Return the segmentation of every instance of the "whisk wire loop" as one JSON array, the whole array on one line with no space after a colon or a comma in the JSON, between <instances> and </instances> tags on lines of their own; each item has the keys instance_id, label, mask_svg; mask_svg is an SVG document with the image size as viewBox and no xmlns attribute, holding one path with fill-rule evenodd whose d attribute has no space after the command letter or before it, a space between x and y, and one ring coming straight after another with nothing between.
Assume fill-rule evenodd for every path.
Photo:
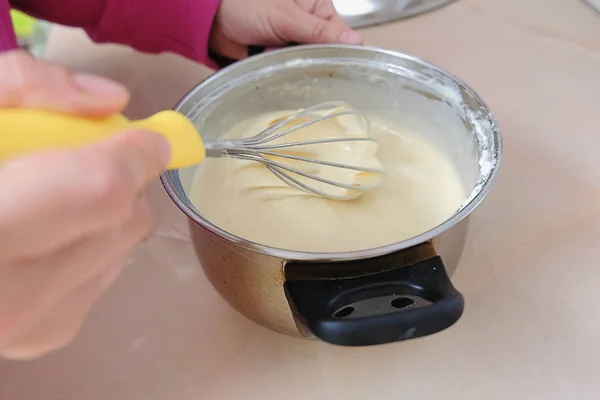
<instances>
[{"instance_id":1,"label":"whisk wire loop","mask_svg":"<svg viewBox=\"0 0 600 400\"><path fill-rule=\"evenodd\" d=\"M238 159L258 162L264 165L267 169L288 186L323 197L331 199L347 199L347 195L336 195L316 187L299 179L303 178L319 183L360 193L366 191L374 189L377 185L352 184L328 179L284 163L279 161L290 160L310 164L374 174L383 174L383 169L379 168L351 165L281 152L277 150L308 146L345 142L378 142L374 139L368 136L369 122L367 117L344 102L336 101L319 104L302 110L297 113L283 118L254 136L248 138L218 141L205 141L208 157L229 157ZM310 126L329 120L338 122L340 117L351 116L357 118L359 129L363 130L364 135L317 139L310 139L303 141L281 142L273 142L278 139ZM298 125L288 126L299 119L303 120Z\"/></svg>"}]
</instances>

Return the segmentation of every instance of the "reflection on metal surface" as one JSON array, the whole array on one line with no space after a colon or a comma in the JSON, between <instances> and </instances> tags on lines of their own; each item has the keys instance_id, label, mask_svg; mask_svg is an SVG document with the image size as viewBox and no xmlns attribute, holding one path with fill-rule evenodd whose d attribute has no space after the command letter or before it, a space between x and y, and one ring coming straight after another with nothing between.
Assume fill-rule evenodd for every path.
<instances>
[{"instance_id":1,"label":"reflection on metal surface","mask_svg":"<svg viewBox=\"0 0 600 400\"><path fill-rule=\"evenodd\" d=\"M585 0L589 5L597 11L600 12L600 0Z\"/></svg>"},{"instance_id":2,"label":"reflection on metal surface","mask_svg":"<svg viewBox=\"0 0 600 400\"><path fill-rule=\"evenodd\" d=\"M335 7L345 21L351 26L356 28L389 22L427 12L448 4L456 0L333 0Z\"/></svg>"}]
</instances>

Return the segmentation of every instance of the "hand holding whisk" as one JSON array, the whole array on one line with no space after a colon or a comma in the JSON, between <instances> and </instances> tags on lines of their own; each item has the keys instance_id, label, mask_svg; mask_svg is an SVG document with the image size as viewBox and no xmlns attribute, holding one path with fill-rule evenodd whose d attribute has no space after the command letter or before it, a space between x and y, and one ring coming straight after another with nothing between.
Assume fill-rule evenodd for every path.
<instances>
[{"instance_id":1,"label":"hand holding whisk","mask_svg":"<svg viewBox=\"0 0 600 400\"><path fill-rule=\"evenodd\" d=\"M151 130L163 135L172 146L172 159L168 169L178 169L201 163L205 157L229 157L261 163L271 172L288 185L308 193L331 199L348 200L376 187L382 180L383 169L375 157L378 145L374 139L368 136L368 120L365 116L343 102L329 102L319 104L286 116L276 121L267 128L253 136L239 139L211 141L203 141L192 122L183 115L174 111L163 111L143 120L131 121L119 114L104 118L89 118L39 110L11 108L0 109L0 125L2 133L2 143L0 147L0 160L38 150L57 148L74 148L105 138L124 128L139 127Z\"/></svg>"}]
</instances>

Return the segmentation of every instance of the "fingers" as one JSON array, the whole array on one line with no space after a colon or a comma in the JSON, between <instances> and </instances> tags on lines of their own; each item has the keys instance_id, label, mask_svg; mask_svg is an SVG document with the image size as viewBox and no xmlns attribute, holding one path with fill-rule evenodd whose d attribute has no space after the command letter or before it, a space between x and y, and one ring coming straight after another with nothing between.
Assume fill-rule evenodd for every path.
<instances>
[{"instance_id":1,"label":"fingers","mask_svg":"<svg viewBox=\"0 0 600 400\"><path fill-rule=\"evenodd\" d=\"M326 20L330 20L340 16L339 15L331 0L296 0L296 3L304 10L308 13Z\"/></svg>"},{"instance_id":2,"label":"fingers","mask_svg":"<svg viewBox=\"0 0 600 400\"><path fill-rule=\"evenodd\" d=\"M245 58L248 56L248 47L244 45L238 43L221 34L211 34L210 44L211 48L218 51L218 54L223 57L233 60L237 60Z\"/></svg>"},{"instance_id":3,"label":"fingers","mask_svg":"<svg viewBox=\"0 0 600 400\"><path fill-rule=\"evenodd\" d=\"M42 259L28 265L32 269L39 268L40 270L36 276L39 280L42 274L47 274L45 281L49 290L59 293L71 291L77 287L105 272L107 261L121 258L130 253L149 233L152 223L151 210L145 193L140 195L134 207L133 215L120 227L96 236L90 237L65 247L53 254L49 265L48 259ZM46 297L46 300L53 301L52 295ZM93 259L98 259L96 263L89 263ZM99 260L98 254L102 255Z\"/></svg>"},{"instance_id":4,"label":"fingers","mask_svg":"<svg viewBox=\"0 0 600 400\"><path fill-rule=\"evenodd\" d=\"M3 189L0 194L0 355L13 358L28 358L65 345L72 340L89 309L121 272L126 254L144 238L150 228L150 210L143 192L148 182L156 177L169 164L170 148L165 139L151 132L131 131L74 151L48 151L13 159L0 165L0 179ZM102 116L120 112L129 101L129 93L122 86L103 78L84 74L71 74L63 68L39 61L21 52L0 53L0 107L38 108L81 115Z\"/></svg>"},{"instance_id":5,"label":"fingers","mask_svg":"<svg viewBox=\"0 0 600 400\"><path fill-rule=\"evenodd\" d=\"M12 254L27 254L33 257L52 252L56 249L78 240L121 225L134 213L136 201L140 192L148 182L158 176L168 163L170 156L169 146L165 139L153 133L141 131L130 131L77 151L53 151L15 159L0 168L0 179L3 183L4 190L0 192L0 220L4 226L0 233L0 253L7 258Z\"/></svg>"},{"instance_id":6,"label":"fingers","mask_svg":"<svg viewBox=\"0 0 600 400\"><path fill-rule=\"evenodd\" d=\"M273 22L275 31L287 42L294 42L312 44L339 43L342 44L354 44L358 45L363 43L362 35L348 27L338 15L330 1L299 0L298 4L291 5L290 11L285 18L274 18Z\"/></svg>"},{"instance_id":7,"label":"fingers","mask_svg":"<svg viewBox=\"0 0 600 400\"><path fill-rule=\"evenodd\" d=\"M38 108L54 111L83 115L98 116L109 115L123 110L129 100L129 94L126 88L115 82L101 77L88 74L74 74L62 67L50 64L37 60L21 51L13 51L0 55L0 106L9 107Z\"/></svg>"},{"instance_id":8,"label":"fingers","mask_svg":"<svg viewBox=\"0 0 600 400\"><path fill-rule=\"evenodd\" d=\"M64 248L53 257L53 262L56 267L49 281L53 281L52 288L57 291L70 291L83 283L93 279L104 271L106 260L110 260L120 258L127 254L148 235L152 224L151 211L147 197L144 193L139 198L135 205L133 214L130 218L120 229L111 231ZM89 261L99 254L103 254L101 262L96 265L88 265ZM40 268L48 268L41 265Z\"/></svg>"},{"instance_id":9,"label":"fingers","mask_svg":"<svg viewBox=\"0 0 600 400\"><path fill-rule=\"evenodd\" d=\"M157 177L167 166L171 157L170 145L165 138L155 133L144 131L128 131L91 146L82 149L74 155L78 162L92 163L96 168L89 168L90 175L96 171L97 175L91 175L92 180L83 178L84 182L89 182L91 194L97 186L103 190L119 189L119 183L136 192L144 188L149 181ZM115 183L113 188L111 184L118 174L121 180Z\"/></svg>"},{"instance_id":10,"label":"fingers","mask_svg":"<svg viewBox=\"0 0 600 400\"><path fill-rule=\"evenodd\" d=\"M0 284L3 302L0 306L0 343L14 343L21 340L30 341L28 332L38 330L35 326L47 324L45 314L56 314L67 321L73 312L81 312L82 317L89 307L79 300L72 303L73 308L67 313L56 311L66 306L62 300L66 294L79 294L79 288L89 286L90 282L100 281L102 287L107 287L114 279L110 277L112 273L120 272L124 265L122 261L126 256L147 234L151 225L151 214L147 199L144 194L138 200L134 213L129 220L121 227L81 241L57 251L56 253L29 263L25 267L18 266L2 273ZM66 337L62 330L59 336ZM39 351L32 347L31 351ZM50 332L45 332L51 337Z\"/></svg>"},{"instance_id":11,"label":"fingers","mask_svg":"<svg viewBox=\"0 0 600 400\"><path fill-rule=\"evenodd\" d=\"M331 0L298 0L298 4L309 13L322 19L343 25L355 37L347 42L346 44L363 44L364 40L361 34L349 27L346 23L340 16ZM343 40L342 43L346 43Z\"/></svg>"},{"instance_id":12,"label":"fingers","mask_svg":"<svg viewBox=\"0 0 600 400\"><path fill-rule=\"evenodd\" d=\"M50 352L64 347L72 341L80 329L86 316L101 296L120 275L122 271L122 261L119 261L116 267L109 270L103 275L74 290L63 297L46 310L10 340L0 343L0 356L16 360L25 360L41 356Z\"/></svg>"}]
</instances>

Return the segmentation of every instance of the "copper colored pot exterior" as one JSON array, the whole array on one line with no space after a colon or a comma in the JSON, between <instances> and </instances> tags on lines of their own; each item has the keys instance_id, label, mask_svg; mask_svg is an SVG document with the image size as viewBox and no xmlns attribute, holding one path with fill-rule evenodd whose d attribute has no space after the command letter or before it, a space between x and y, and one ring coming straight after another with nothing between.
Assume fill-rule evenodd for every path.
<instances>
[{"instance_id":1,"label":"copper colored pot exterior","mask_svg":"<svg viewBox=\"0 0 600 400\"><path fill-rule=\"evenodd\" d=\"M232 245L230 241L223 238L188 218L193 247L202 267L211 284L228 304L241 314L264 327L280 333L298 337L308 337L313 336L297 324L284 291L284 283L286 279L286 264L288 260L253 251L243 247ZM453 274L457 267L464 248L470 218L465 218L455 226L428 242L426 246L419 245L402 251L405 255L408 263L437 254L441 256L449 275ZM380 270L364 271L376 273Z\"/></svg>"},{"instance_id":2,"label":"copper colored pot exterior","mask_svg":"<svg viewBox=\"0 0 600 400\"><path fill-rule=\"evenodd\" d=\"M192 242L197 256L208 279L223 298L236 310L250 319L267 328L285 334L298 336L288 304L284 294L284 276L283 272L285 261L281 258L255 252L239 246L232 246L229 241L215 234L191 219L189 223Z\"/></svg>"}]
</instances>

